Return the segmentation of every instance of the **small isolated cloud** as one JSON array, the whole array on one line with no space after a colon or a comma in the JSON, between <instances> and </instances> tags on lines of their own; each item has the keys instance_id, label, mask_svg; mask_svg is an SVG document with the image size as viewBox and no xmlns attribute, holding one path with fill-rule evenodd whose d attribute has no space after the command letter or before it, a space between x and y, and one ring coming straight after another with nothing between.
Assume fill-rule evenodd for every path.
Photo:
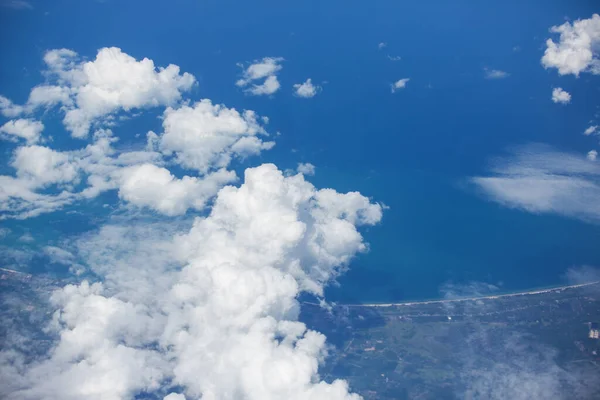
<instances>
[{"instance_id":1,"label":"small isolated cloud","mask_svg":"<svg viewBox=\"0 0 600 400\"><path fill-rule=\"evenodd\" d=\"M506 207L516 208L535 213L551 213L600 223L600 165L589 161L585 156L556 151L545 145L531 145L519 149L508 157L496 160L492 166L490 175L470 179L486 197Z\"/></svg>"},{"instance_id":2,"label":"small isolated cloud","mask_svg":"<svg viewBox=\"0 0 600 400\"><path fill-rule=\"evenodd\" d=\"M33 7L31 3L27 1L21 0L0 0L0 6L8 8L17 9L33 9Z\"/></svg>"},{"instance_id":3,"label":"small isolated cloud","mask_svg":"<svg viewBox=\"0 0 600 400\"><path fill-rule=\"evenodd\" d=\"M282 68L281 63L285 60L280 57L266 57L261 60L256 60L243 71L243 77L236 82L237 87L245 88L245 92L254 95L269 95L273 94L279 90L281 86L276 75ZM256 84L255 81L259 81L263 80L262 84ZM237 65L241 67L245 67L241 64Z\"/></svg>"},{"instance_id":4,"label":"small isolated cloud","mask_svg":"<svg viewBox=\"0 0 600 400\"><path fill-rule=\"evenodd\" d=\"M572 74L576 76L583 72L588 72L594 74L600 74L600 60L598 57L598 53L600 41L600 15L594 13L591 18L587 19L578 20L572 23L566 22L559 26L554 26L549 30L553 33L559 33L560 37L558 43L549 38L546 42L547 48L541 60L542 65L546 68L557 68L560 75Z\"/></svg>"},{"instance_id":5,"label":"small isolated cloud","mask_svg":"<svg viewBox=\"0 0 600 400\"><path fill-rule=\"evenodd\" d=\"M401 59L401 57L399 56L390 56L388 53L387 57L389 60L394 61L400 61Z\"/></svg>"},{"instance_id":6,"label":"small isolated cloud","mask_svg":"<svg viewBox=\"0 0 600 400\"><path fill-rule=\"evenodd\" d=\"M380 42L378 45L378 49L381 50L385 48L386 46L387 48L387 43L383 42Z\"/></svg>"},{"instance_id":7,"label":"small isolated cloud","mask_svg":"<svg viewBox=\"0 0 600 400\"><path fill-rule=\"evenodd\" d=\"M560 87L556 88L554 88L552 92L552 101L555 103L568 104L571 100L571 95Z\"/></svg>"},{"instance_id":8,"label":"small isolated cloud","mask_svg":"<svg viewBox=\"0 0 600 400\"><path fill-rule=\"evenodd\" d=\"M587 159L591 161L596 161L598 153L596 150L592 150L587 153Z\"/></svg>"},{"instance_id":9,"label":"small isolated cloud","mask_svg":"<svg viewBox=\"0 0 600 400\"><path fill-rule=\"evenodd\" d=\"M310 163L299 163L297 168L297 172L304 174L302 175L313 176L315 173L315 169L316 169L314 165Z\"/></svg>"},{"instance_id":10,"label":"small isolated cloud","mask_svg":"<svg viewBox=\"0 0 600 400\"><path fill-rule=\"evenodd\" d=\"M17 138L21 138L26 140L29 145L39 141L41 133L45 126L39 121L35 121L31 119L18 119L9 121L0 127L0 138L4 138L10 140L14 140Z\"/></svg>"},{"instance_id":11,"label":"small isolated cloud","mask_svg":"<svg viewBox=\"0 0 600 400\"><path fill-rule=\"evenodd\" d=\"M299 97L306 98L311 98L315 96L318 92L322 90L321 86L313 84L310 78L303 83L299 84L293 84L295 95Z\"/></svg>"},{"instance_id":12,"label":"small isolated cloud","mask_svg":"<svg viewBox=\"0 0 600 400\"><path fill-rule=\"evenodd\" d=\"M588 136L593 134L596 133L598 126L590 126L584 131L584 135Z\"/></svg>"},{"instance_id":13,"label":"small isolated cloud","mask_svg":"<svg viewBox=\"0 0 600 400\"><path fill-rule=\"evenodd\" d=\"M25 243L33 243L35 240L31 234L30 233L26 233L21 236L20 236L18 240Z\"/></svg>"},{"instance_id":14,"label":"small isolated cloud","mask_svg":"<svg viewBox=\"0 0 600 400\"><path fill-rule=\"evenodd\" d=\"M410 79L411 78L404 78L395 82L391 85L391 89L392 93L394 93L399 90L405 88Z\"/></svg>"},{"instance_id":15,"label":"small isolated cloud","mask_svg":"<svg viewBox=\"0 0 600 400\"><path fill-rule=\"evenodd\" d=\"M495 69L484 68L485 78L488 79L502 79L508 77L510 74L504 71Z\"/></svg>"}]
</instances>

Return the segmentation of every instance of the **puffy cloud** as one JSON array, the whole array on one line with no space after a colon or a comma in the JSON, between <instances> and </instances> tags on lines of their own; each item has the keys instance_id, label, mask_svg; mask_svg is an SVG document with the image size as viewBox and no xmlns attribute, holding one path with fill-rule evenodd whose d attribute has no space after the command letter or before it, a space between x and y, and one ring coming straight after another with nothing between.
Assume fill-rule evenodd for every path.
<instances>
[{"instance_id":1,"label":"puffy cloud","mask_svg":"<svg viewBox=\"0 0 600 400\"><path fill-rule=\"evenodd\" d=\"M25 111L22 106L16 105L9 99L5 97L0 95L0 113L4 116L9 118L13 118L18 116Z\"/></svg>"},{"instance_id":2,"label":"puffy cloud","mask_svg":"<svg viewBox=\"0 0 600 400\"><path fill-rule=\"evenodd\" d=\"M584 135L588 136L594 134L597 130L598 126L590 126L584 131Z\"/></svg>"},{"instance_id":3,"label":"puffy cloud","mask_svg":"<svg viewBox=\"0 0 600 400\"><path fill-rule=\"evenodd\" d=\"M387 43L383 42L380 42L378 45L378 49L381 50L386 47L387 47Z\"/></svg>"},{"instance_id":4,"label":"puffy cloud","mask_svg":"<svg viewBox=\"0 0 600 400\"><path fill-rule=\"evenodd\" d=\"M164 131L160 136L149 132L149 150L118 152L112 146L118 139L108 130L95 131L93 143L80 150L60 152L41 146L19 147L11 164L16 170L16 178L5 176L0 177L0 209L6 213L1 218L15 217L24 218L55 210L75 201L92 198L108 190L120 190L121 199L141 207L148 207L168 215L182 214L189 208L201 210L206 202L215 195L219 188L235 179L235 173L224 170L234 158L242 159L273 147L275 142L265 142L259 136L267 135L253 111L238 112L220 105L214 105L208 99L191 106L183 106L177 109L170 108L165 111L163 123ZM186 168L196 169L201 176L176 179L166 169L145 165L142 169L126 168L146 164L161 165L164 157L156 150L162 150L166 156L174 155L176 161ZM36 194L37 188L46 188L52 185L59 185L63 190L58 194ZM144 200L138 196L150 196Z\"/></svg>"},{"instance_id":5,"label":"puffy cloud","mask_svg":"<svg viewBox=\"0 0 600 400\"><path fill-rule=\"evenodd\" d=\"M76 179L77 175L77 168L70 160L67 154L55 151L47 147L34 145L19 148L15 151L15 155L12 165L16 170L17 177L30 181L34 187L43 186L55 183L69 183Z\"/></svg>"},{"instance_id":6,"label":"puffy cloud","mask_svg":"<svg viewBox=\"0 0 600 400\"><path fill-rule=\"evenodd\" d=\"M149 207L169 216L184 214L190 208L200 210L204 207L208 199L214 196L222 186L235 180L235 172L222 170L207 175L201 179L187 176L180 179L175 178L167 169L150 164L142 164L124 169L122 173L123 177L119 189L119 196L135 205Z\"/></svg>"},{"instance_id":7,"label":"puffy cloud","mask_svg":"<svg viewBox=\"0 0 600 400\"><path fill-rule=\"evenodd\" d=\"M165 68L156 69L152 60L145 58L139 61L124 53L118 48L104 48L99 51L96 58L93 62L87 62L80 65L82 77L70 82L76 89L76 108L68 111L65 116L65 124L75 137L81 137L86 136L93 121L98 118L109 114L121 109L128 111L132 109L171 104L181 99L181 92L189 90L195 82L195 78L186 72L181 76L179 67L171 64Z\"/></svg>"},{"instance_id":8,"label":"puffy cloud","mask_svg":"<svg viewBox=\"0 0 600 400\"><path fill-rule=\"evenodd\" d=\"M261 60L256 60L244 70L243 77L236 82L236 86L245 88L246 93L254 95L269 95L273 94L279 90L280 84L276 75L282 68L281 63L284 59L280 57L266 57ZM256 84L255 81L264 79L263 84ZM238 66L243 68L243 64Z\"/></svg>"},{"instance_id":9,"label":"puffy cloud","mask_svg":"<svg viewBox=\"0 0 600 400\"><path fill-rule=\"evenodd\" d=\"M393 56L387 55L387 58L391 61L399 61L401 60L401 56Z\"/></svg>"},{"instance_id":10,"label":"puffy cloud","mask_svg":"<svg viewBox=\"0 0 600 400\"><path fill-rule=\"evenodd\" d=\"M316 169L314 165L310 163L299 163L297 169L298 172L308 176L311 176L315 174L315 169Z\"/></svg>"},{"instance_id":11,"label":"puffy cloud","mask_svg":"<svg viewBox=\"0 0 600 400\"><path fill-rule=\"evenodd\" d=\"M493 176L471 178L472 182L478 186L488 198L505 206L518 208L535 213L554 213L591 221L600 221L600 166L596 163L592 163L583 156L555 151L545 146L530 146L521 149L511 157L498 161L492 168Z\"/></svg>"},{"instance_id":12,"label":"puffy cloud","mask_svg":"<svg viewBox=\"0 0 600 400\"><path fill-rule=\"evenodd\" d=\"M587 159L591 161L595 161L597 157L598 154L596 150L592 150L587 153Z\"/></svg>"},{"instance_id":13,"label":"puffy cloud","mask_svg":"<svg viewBox=\"0 0 600 400\"><path fill-rule=\"evenodd\" d=\"M304 83L298 84L293 85L295 91L295 95L299 97L308 98L314 97L322 88L318 85L313 85L311 80L309 77Z\"/></svg>"},{"instance_id":14,"label":"puffy cloud","mask_svg":"<svg viewBox=\"0 0 600 400\"><path fill-rule=\"evenodd\" d=\"M552 101L555 103L568 104L571 100L571 95L560 87L556 88L554 88L552 92Z\"/></svg>"},{"instance_id":15,"label":"puffy cloud","mask_svg":"<svg viewBox=\"0 0 600 400\"><path fill-rule=\"evenodd\" d=\"M164 226L148 231L141 227L103 228L96 238L82 237L80 254L88 259L94 272L104 278L103 283L67 285L51 297L56 310L51 327L59 339L47 357L22 368L19 374L10 375L9 367L3 369L3 374L18 377L18 386L7 398L32 399L122 399L144 392L167 395L167 399L190 398L223 399L333 399L358 400L358 396L350 393L346 382L338 380L330 383L319 380L318 367L327 354L324 336L298 321L298 296L303 290L322 296L323 287L345 269L350 259L357 253L367 249L356 227L378 223L382 208L357 193L340 194L330 189L317 190L300 175L286 177L274 166L269 164L246 170L244 184L239 187L228 186L220 191L208 216L196 219L188 233L170 238L162 233ZM180 393L168 393L175 386Z\"/></svg>"},{"instance_id":16,"label":"puffy cloud","mask_svg":"<svg viewBox=\"0 0 600 400\"><path fill-rule=\"evenodd\" d=\"M39 141L41 133L45 127L40 121L36 121L29 119L18 119L16 120L11 120L0 127L0 134L4 134L4 136L10 140L15 137L19 137L26 140L29 145Z\"/></svg>"},{"instance_id":17,"label":"puffy cloud","mask_svg":"<svg viewBox=\"0 0 600 400\"><path fill-rule=\"evenodd\" d=\"M398 90L405 88L410 79L411 78L403 78L405 79L401 79L395 82L391 85L391 89L392 93L394 93Z\"/></svg>"},{"instance_id":18,"label":"puffy cloud","mask_svg":"<svg viewBox=\"0 0 600 400\"><path fill-rule=\"evenodd\" d=\"M171 64L166 67L156 68L152 60L145 58L139 61L115 47L100 49L94 61L82 62L76 52L68 49L56 49L47 51L43 57L48 69L46 73L47 78L55 83L38 86L32 89L27 103L23 106L14 105L9 99L0 96L0 109L5 116L14 117L22 113L30 113L39 107L49 107L60 103L66 112L63 122L74 137L81 138L86 137L94 124L101 125L114 113L122 110L127 111L152 107L173 105L181 99L182 92L189 91L196 82L194 76L188 73L181 74L178 66Z\"/></svg>"},{"instance_id":19,"label":"puffy cloud","mask_svg":"<svg viewBox=\"0 0 600 400\"><path fill-rule=\"evenodd\" d=\"M551 38L546 41L547 48L541 60L542 64L545 68L557 68L560 75L572 74L577 76L582 72L589 72L593 74L600 74L600 61L598 57L598 46L600 43L600 15L594 13L591 18L587 19L578 20L572 23L566 22L559 26L553 26L549 31L560 34L560 40L556 44Z\"/></svg>"},{"instance_id":20,"label":"puffy cloud","mask_svg":"<svg viewBox=\"0 0 600 400\"><path fill-rule=\"evenodd\" d=\"M501 70L484 68L485 78L488 79L502 79L508 77L510 74L506 72Z\"/></svg>"},{"instance_id":21,"label":"puffy cloud","mask_svg":"<svg viewBox=\"0 0 600 400\"><path fill-rule=\"evenodd\" d=\"M213 105L210 100L206 99L191 106L183 106L177 109L168 108L165 112L163 124L164 132L161 136L153 139L158 142L160 149L167 154L174 153L178 163L187 168L195 169L204 174L213 169L218 169L228 166L234 156L243 157L259 153L273 147L274 142L263 142L257 135L267 134L258 121L257 115L252 111L245 111L241 113L234 109L219 105Z\"/></svg>"},{"instance_id":22,"label":"puffy cloud","mask_svg":"<svg viewBox=\"0 0 600 400\"><path fill-rule=\"evenodd\" d=\"M71 91L69 87L49 85L41 85L33 88L30 93L27 103L27 108L30 112L38 107L50 107L58 104L62 104L68 106L72 106Z\"/></svg>"}]
</instances>

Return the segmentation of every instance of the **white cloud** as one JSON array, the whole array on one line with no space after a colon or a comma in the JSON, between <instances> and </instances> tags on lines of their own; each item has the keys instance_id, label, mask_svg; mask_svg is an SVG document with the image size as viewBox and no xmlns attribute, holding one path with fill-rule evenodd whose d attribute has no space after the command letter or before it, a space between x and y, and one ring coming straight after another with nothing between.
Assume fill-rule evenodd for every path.
<instances>
[{"instance_id":1,"label":"white cloud","mask_svg":"<svg viewBox=\"0 0 600 400\"><path fill-rule=\"evenodd\" d=\"M280 84L276 75L282 68L281 63L284 59L280 57L266 57L261 60L256 60L244 70L243 77L236 82L236 86L246 88L245 91L253 95L269 95L273 94L279 90ZM255 81L264 79L263 84L256 84ZM243 65L238 66L243 67Z\"/></svg>"},{"instance_id":2,"label":"white cloud","mask_svg":"<svg viewBox=\"0 0 600 400\"><path fill-rule=\"evenodd\" d=\"M560 87L556 88L554 88L552 92L552 101L555 103L568 104L571 100L571 95Z\"/></svg>"},{"instance_id":3,"label":"white cloud","mask_svg":"<svg viewBox=\"0 0 600 400\"><path fill-rule=\"evenodd\" d=\"M299 97L308 98L312 98L322 89L321 86L312 84L312 81L309 77L304 83L298 84L293 85L295 91L295 95Z\"/></svg>"},{"instance_id":4,"label":"white cloud","mask_svg":"<svg viewBox=\"0 0 600 400\"><path fill-rule=\"evenodd\" d=\"M5 97L0 95L0 113L4 116L9 118L13 118L18 116L25 111L22 106L16 105L9 99Z\"/></svg>"},{"instance_id":5,"label":"white cloud","mask_svg":"<svg viewBox=\"0 0 600 400\"><path fill-rule=\"evenodd\" d=\"M69 87L63 86L41 85L33 88L30 93L26 106L29 112L39 107L50 107L58 104L62 104L66 106L72 106L72 99L71 97L72 91Z\"/></svg>"},{"instance_id":6,"label":"white cloud","mask_svg":"<svg viewBox=\"0 0 600 400\"><path fill-rule=\"evenodd\" d=\"M316 168L313 164L309 163L299 163L297 169L298 172L303 174L307 176L313 176L315 173Z\"/></svg>"},{"instance_id":7,"label":"white cloud","mask_svg":"<svg viewBox=\"0 0 600 400\"><path fill-rule=\"evenodd\" d=\"M597 130L598 126L590 126L584 131L584 135L588 136L595 133Z\"/></svg>"},{"instance_id":8,"label":"white cloud","mask_svg":"<svg viewBox=\"0 0 600 400\"><path fill-rule=\"evenodd\" d=\"M600 61L598 57L598 46L600 43L600 16L594 13L591 18L576 21L572 23L566 22L559 26L553 26L549 31L560 34L560 40L556 44L551 38L546 41L547 48L541 60L542 64L545 68L557 68L560 75L572 74L577 76L582 72L589 72L593 74L600 74Z\"/></svg>"},{"instance_id":9,"label":"white cloud","mask_svg":"<svg viewBox=\"0 0 600 400\"><path fill-rule=\"evenodd\" d=\"M383 42L380 42L378 45L378 49L381 50L386 47L387 47L387 43Z\"/></svg>"},{"instance_id":10,"label":"white cloud","mask_svg":"<svg viewBox=\"0 0 600 400\"><path fill-rule=\"evenodd\" d=\"M14 117L23 113L30 113L39 107L50 107L61 103L65 111L64 124L74 137L82 138L87 136L92 126L101 127L110 120L111 115L119 111L127 111L152 107L173 105L180 100L183 92L189 91L196 82L194 76L188 73L180 74L180 68L172 64L164 68L156 68L152 60L145 58L139 61L115 47L99 49L95 61L82 62L75 51L67 49L58 49L47 51L43 57L48 69L45 73L48 79L55 83L33 87L27 103L23 106L14 105L9 99L0 96L0 109L5 116Z\"/></svg>"},{"instance_id":11,"label":"white cloud","mask_svg":"<svg viewBox=\"0 0 600 400\"><path fill-rule=\"evenodd\" d=\"M55 151L47 147L32 145L34 146L19 147L15 152L15 156L12 165L16 170L17 176L32 183L32 187L46 186L44 185L59 183L68 183L74 181L77 177L77 168L70 160L67 154Z\"/></svg>"},{"instance_id":12,"label":"white cloud","mask_svg":"<svg viewBox=\"0 0 600 400\"><path fill-rule=\"evenodd\" d=\"M187 168L198 170L202 174L206 173L211 169L227 167L234 156L244 157L255 154L273 147L274 142L263 142L257 135L267 134L258 121L257 115L252 111L245 111L240 113L234 109L219 105L213 105L210 100L206 99L195 104L191 107L186 105L176 109L169 108L165 111L163 124L164 132L159 139L159 147L167 154L174 153L178 163Z\"/></svg>"},{"instance_id":13,"label":"white cloud","mask_svg":"<svg viewBox=\"0 0 600 400\"><path fill-rule=\"evenodd\" d=\"M331 189L318 190L300 174L285 177L272 163L246 169L242 186L223 186L236 177L227 167L234 158L244 158L274 146L261 140L265 132L253 110L240 112L206 100L165 110L162 134L148 133L146 150L119 150L113 146L119 140L108 130L96 130L91 143L77 150L61 151L38 145L17 147L10 164L15 170L15 176L0 176L0 217L28 218L113 190L128 204L151 209L167 215L180 215L191 209L202 210L213 197L212 207L193 220L184 218L160 219L154 225L145 218L101 227L97 232L83 235L69 251L55 246L45 246L44 253L50 260L92 272L100 282L83 281L56 289L51 297L52 318L44 333L56 339L46 352L29 359L14 348L0 349L0 385L4 397L27 400L116 400L151 394L168 400L191 399L224 399L359 400L344 381L322 382L317 371L327 354L326 337L298 322L300 293L307 292L322 298L324 288L346 270L354 255L368 250L358 227L379 223L383 208L357 192L341 194ZM168 103L167 98L181 95L145 78L160 75L167 83L184 77L170 67L156 72L150 60L136 61L113 49L90 63L81 63L74 52L65 49L47 53L45 59L57 87L68 87L72 106L67 105L59 89L39 89L32 102L45 106L57 105L84 112L91 125L100 124L120 109L139 108ZM175 162L200 174L178 178L165 167ZM262 68L250 70L249 76L271 76ZM127 71L129 83L123 83L118 71ZM309 163L298 167L310 173Z\"/></svg>"},{"instance_id":14,"label":"white cloud","mask_svg":"<svg viewBox=\"0 0 600 400\"><path fill-rule=\"evenodd\" d=\"M0 6L15 9L33 9L33 7L30 2L23 0L4 0L0 1Z\"/></svg>"},{"instance_id":15,"label":"white cloud","mask_svg":"<svg viewBox=\"0 0 600 400\"><path fill-rule=\"evenodd\" d=\"M297 321L299 308L297 297L304 290L321 296L324 285L341 273L354 255L367 249L356 226L377 223L381 217L381 207L357 193L340 194L330 189L317 190L300 175L286 177L272 164L246 170L244 184L238 188L230 186L221 190L209 215L196 220L188 233L168 239L169 224L147 230L141 226L105 228L96 236L81 239L81 255L87 258L95 273L103 277L103 283L68 285L54 293L51 300L57 309L50 329L60 338L48 356L30 364L17 373L15 364L3 366L3 377L12 376L17 382L14 397L25 399L129 399L139 393L167 393L174 386L188 398L226 399L288 399L359 400L359 396L350 393L346 382L339 380L329 383L319 380L318 367L326 355L325 337ZM167 399L184 398L183 394L171 393Z\"/></svg>"},{"instance_id":16,"label":"white cloud","mask_svg":"<svg viewBox=\"0 0 600 400\"><path fill-rule=\"evenodd\" d=\"M592 150L587 153L587 159L591 161L596 161L598 153L596 150Z\"/></svg>"},{"instance_id":17,"label":"white cloud","mask_svg":"<svg viewBox=\"0 0 600 400\"><path fill-rule=\"evenodd\" d=\"M387 55L387 58L391 61L400 61L401 59L401 57L399 56L393 56Z\"/></svg>"},{"instance_id":18,"label":"white cloud","mask_svg":"<svg viewBox=\"0 0 600 400\"><path fill-rule=\"evenodd\" d=\"M510 74L506 72L501 70L484 68L485 78L488 79L502 79L508 77Z\"/></svg>"},{"instance_id":19,"label":"white cloud","mask_svg":"<svg viewBox=\"0 0 600 400\"><path fill-rule=\"evenodd\" d=\"M552 213L594 221L600 221L600 165L591 162L581 155L558 152L544 146L531 146L522 149L511 157L500 161L494 165L491 176L472 178L472 182L478 186L487 197L505 206L518 208L535 213Z\"/></svg>"},{"instance_id":20,"label":"white cloud","mask_svg":"<svg viewBox=\"0 0 600 400\"><path fill-rule=\"evenodd\" d=\"M39 121L35 121L31 119L18 119L9 121L0 127L0 133L5 135L0 135L10 140L16 137L18 137L26 140L29 145L39 141L41 133L45 126Z\"/></svg>"},{"instance_id":21,"label":"white cloud","mask_svg":"<svg viewBox=\"0 0 600 400\"><path fill-rule=\"evenodd\" d=\"M221 187L235 180L235 173L223 169L211 174L206 175L202 179L186 176L181 179L177 179L166 169L150 164L144 164L125 168L122 173L122 181L119 188L120 197L135 205L149 207L169 216L184 214L190 207L201 211L205 206L207 201L216 194Z\"/></svg>"},{"instance_id":22,"label":"white cloud","mask_svg":"<svg viewBox=\"0 0 600 400\"><path fill-rule=\"evenodd\" d=\"M405 78L397 81L391 85L391 89L392 93L394 93L398 90L405 88L410 79L409 78Z\"/></svg>"}]
</instances>

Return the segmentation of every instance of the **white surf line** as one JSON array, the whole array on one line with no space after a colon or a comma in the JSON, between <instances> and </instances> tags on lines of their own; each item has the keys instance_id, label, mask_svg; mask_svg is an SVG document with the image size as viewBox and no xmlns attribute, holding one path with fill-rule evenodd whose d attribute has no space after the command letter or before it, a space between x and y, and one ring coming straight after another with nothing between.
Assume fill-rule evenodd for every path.
<instances>
[{"instance_id":1,"label":"white surf line","mask_svg":"<svg viewBox=\"0 0 600 400\"><path fill-rule=\"evenodd\" d=\"M343 304L344 306L355 307L381 307L404 306L419 305L445 303L484 300L527 295L533 295L551 292L583 287L598 284L600 281L595 281L586 283L566 286L523 292L476 297L451 299L437 300L419 301L399 303L377 303L355 304Z\"/></svg>"}]
</instances>

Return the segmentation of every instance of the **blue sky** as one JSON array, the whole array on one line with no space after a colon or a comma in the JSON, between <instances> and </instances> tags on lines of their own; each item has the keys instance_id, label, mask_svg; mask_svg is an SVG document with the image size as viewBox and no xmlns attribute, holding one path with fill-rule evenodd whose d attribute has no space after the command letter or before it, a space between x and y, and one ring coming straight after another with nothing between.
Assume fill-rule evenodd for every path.
<instances>
[{"instance_id":1,"label":"blue sky","mask_svg":"<svg viewBox=\"0 0 600 400\"><path fill-rule=\"evenodd\" d=\"M220 245L216 233L193 218L238 229L230 255L272 254L264 263L301 265L284 271L298 286L291 299L304 292L340 302L393 301L436 297L445 283L487 282L507 291L559 284L568 268L599 265L600 201L599 129L600 79L598 7L591 1L398 2L320 1L287 2L175 1L1 1L0 94L4 97L0 147L0 198L4 267L37 273L50 272L71 283L93 278L106 282L103 290L78 286L83 298L93 295L140 301L115 279L149 274L121 264L147 262L146 243L161 249L177 245L176 255L158 255L152 287L174 279L167 265L204 265L189 246ZM31 88L50 84L63 96L52 104L32 101ZM248 220L241 208L233 219L218 207L245 202L258 213ZM304 224L305 239L289 244L299 231L274 222L279 218ZM184 373L178 382L193 395L210 389L192 385ZM315 247L325 246L331 259L311 258ZM38 212L41 203L62 201L52 212ZM142 379L119 395L124 396L150 384ZM285 317L294 322L291 300L284 296ZM96 254L87 242L108 246L107 253ZM72 300L70 291L53 306L64 307ZM312 190L294 177L302 171ZM25 381L32 397L40 387ZM251 241L264 235L276 244ZM275 218L261 203L281 211ZM267 94L253 96L252 89L267 82L259 88ZM297 208L299 203L311 211L310 218ZM235 185L221 196L217 191L228 184ZM562 24L564 35L549 30ZM298 163L310 163L316 170L304 169ZM37 212L25 216L19 206ZM296 191L309 197L294 201ZM560 46L553 53L547 39ZM304 82L307 93L295 91ZM71 125L62 121L71 112ZM208 131L211 139L197 139Z\"/></svg>"}]
</instances>

